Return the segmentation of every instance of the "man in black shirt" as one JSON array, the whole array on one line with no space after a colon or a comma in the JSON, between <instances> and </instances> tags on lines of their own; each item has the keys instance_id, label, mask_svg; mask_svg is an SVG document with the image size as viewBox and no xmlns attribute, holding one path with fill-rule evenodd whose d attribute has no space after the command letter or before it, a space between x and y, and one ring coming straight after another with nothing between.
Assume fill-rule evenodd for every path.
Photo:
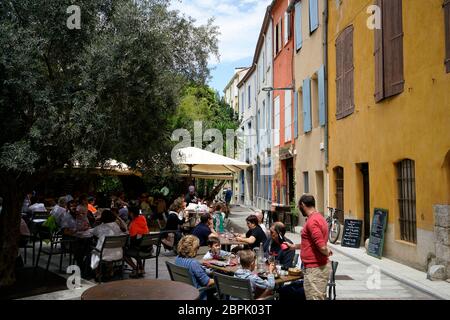
<instances>
[{"instance_id":1,"label":"man in black shirt","mask_svg":"<svg viewBox=\"0 0 450 320\"><path fill-rule=\"evenodd\" d=\"M255 215L251 215L246 218L247 225L249 229L244 237L239 236L235 239L242 242L245 242L247 246L251 249L256 248L254 247L259 247L261 243L265 243L267 239L266 235L259 225L258 223L258 219Z\"/></svg>"}]
</instances>

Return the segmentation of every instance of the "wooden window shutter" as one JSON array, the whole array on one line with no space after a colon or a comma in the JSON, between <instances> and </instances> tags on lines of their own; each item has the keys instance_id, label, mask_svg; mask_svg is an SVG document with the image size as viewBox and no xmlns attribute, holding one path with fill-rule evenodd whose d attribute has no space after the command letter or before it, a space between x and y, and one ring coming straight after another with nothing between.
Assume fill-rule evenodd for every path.
<instances>
[{"instance_id":1,"label":"wooden window shutter","mask_svg":"<svg viewBox=\"0 0 450 320\"><path fill-rule=\"evenodd\" d=\"M383 58L383 38L382 29L374 29L375 35L374 53L375 61L375 94L374 92L375 101L377 102L381 101L384 97L384 68L383 63L384 65ZM375 5L382 9L383 0L376 0Z\"/></svg>"},{"instance_id":2,"label":"wooden window shutter","mask_svg":"<svg viewBox=\"0 0 450 320\"><path fill-rule=\"evenodd\" d=\"M294 16L295 20L295 37L296 49L299 50L302 46L302 29L301 25L302 21L301 17L302 11L301 2L297 2L295 5L295 12Z\"/></svg>"},{"instance_id":3,"label":"wooden window shutter","mask_svg":"<svg viewBox=\"0 0 450 320\"><path fill-rule=\"evenodd\" d=\"M319 104L319 125L323 127L326 123L326 115L325 98L326 100L325 93L325 68L322 64L318 71L318 90L319 98L318 96Z\"/></svg>"},{"instance_id":4,"label":"wooden window shutter","mask_svg":"<svg viewBox=\"0 0 450 320\"><path fill-rule=\"evenodd\" d=\"M445 58L446 72L450 74L450 0L444 0L443 9L444 7L445 23L445 29L446 49L446 60Z\"/></svg>"},{"instance_id":5,"label":"wooden window shutter","mask_svg":"<svg viewBox=\"0 0 450 320\"><path fill-rule=\"evenodd\" d=\"M384 94L385 98L401 93L404 89L403 64L403 38L402 15L402 0L383 0L382 11L383 44L384 62Z\"/></svg>"},{"instance_id":6,"label":"wooden window shutter","mask_svg":"<svg viewBox=\"0 0 450 320\"><path fill-rule=\"evenodd\" d=\"M306 78L303 82L303 132L306 133L311 131L312 130L311 107L311 80L310 78Z\"/></svg>"},{"instance_id":7,"label":"wooden window shutter","mask_svg":"<svg viewBox=\"0 0 450 320\"><path fill-rule=\"evenodd\" d=\"M345 42L344 67L344 104L343 117L350 115L354 110L354 76L353 53L353 25L346 28Z\"/></svg>"},{"instance_id":8,"label":"wooden window shutter","mask_svg":"<svg viewBox=\"0 0 450 320\"><path fill-rule=\"evenodd\" d=\"M345 30L336 40L335 47L336 45L336 118L338 119L342 118L344 103L343 99L344 95L344 50Z\"/></svg>"}]
</instances>

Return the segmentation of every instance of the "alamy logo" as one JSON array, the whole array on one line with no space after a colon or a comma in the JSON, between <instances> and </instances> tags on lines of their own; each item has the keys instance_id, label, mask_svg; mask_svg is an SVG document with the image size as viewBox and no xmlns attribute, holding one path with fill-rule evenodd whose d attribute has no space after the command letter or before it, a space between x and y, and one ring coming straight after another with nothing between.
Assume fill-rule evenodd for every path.
<instances>
[{"instance_id":1,"label":"alamy logo","mask_svg":"<svg viewBox=\"0 0 450 320\"><path fill-rule=\"evenodd\" d=\"M68 289L71 290L81 287L81 275L80 268L76 265L69 265L67 269L66 274L71 274L68 278L66 284Z\"/></svg>"},{"instance_id":2,"label":"alamy logo","mask_svg":"<svg viewBox=\"0 0 450 320\"><path fill-rule=\"evenodd\" d=\"M379 6L375 5L370 5L369 7L368 5L366 12L371 15L370 16L367 20L367 27L371 30L378 29L379 31L382 27L382 22L381 9Z\"/></svg>"},{"instance_id":3,"label":"alamy logo","mask_svg":"<svg viewBox=\"0 0 450 320\"><path fill-rule=\"evenodd\" d=\"M381 271L380 267L375 265L372 265L367 268L366 273L370 275L369 276L366 282L366 287L370 290L377 290L381 289Z\"/></svg>"},{"instance_id":4,"label":"alamy logo","mask_svg":"<svg viewBox=\"0 0 450 320\"><path fill-rule=\"evenodd\" d=\"M67 8L66 13L71 14L67 19L66 26L67 24L67 28L72 30L75 29L81 29L81 10L79 6L75 5L72 5Z\"/></svg>"}]
</instances>

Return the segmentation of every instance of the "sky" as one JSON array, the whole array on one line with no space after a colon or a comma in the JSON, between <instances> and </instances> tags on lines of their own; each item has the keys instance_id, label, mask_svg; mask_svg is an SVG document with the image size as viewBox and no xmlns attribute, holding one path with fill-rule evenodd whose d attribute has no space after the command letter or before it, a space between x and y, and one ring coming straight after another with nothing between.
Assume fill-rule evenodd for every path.
<instances>
[{"instance_id":1,"label":"sky","mask_svg":"<svg viewBox=\"0 0 450 320\"><path fill-rule=\"evenodd\" d=\"M214 17L215 19L214 24L219 27L219 49L220 59L218 62L216 58L210 59L209 64L212 78L209 85L223 95L223 90L233 75L236 67L250 66L253 56L267 6L271 3L271 0L172 0L171 9L179 10L180 12L195 19L197 25L205 24L209 18Z\"/></svg>"}]
</instances>

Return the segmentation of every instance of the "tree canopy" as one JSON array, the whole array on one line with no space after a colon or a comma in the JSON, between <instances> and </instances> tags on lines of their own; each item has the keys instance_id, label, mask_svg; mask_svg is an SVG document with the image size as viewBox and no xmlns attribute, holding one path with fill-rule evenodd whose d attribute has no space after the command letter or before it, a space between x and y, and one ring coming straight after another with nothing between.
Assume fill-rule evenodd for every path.
<instances>
[{"instance_id":1,"label":"tree canopy","mask_svg":"<svg viewBox=\"0 0 450 320\"><path fill-rule=\"evenodd\" d=\"M74 3L69 0L11 0L0 2L0 142L0 195L5 198L4 208L0 217L1 228L0 245L0 285L11 283L13 278L11 265L17 252L16 242L20 222L19 201L22 192L38 177L57 168L76 162L83 166L97 165L110 158L156 172L170 160L171 143L170 139L171 127L168 120L175 111L181 95L187 84L204 84L210 75L207 66L209 55L218 55L217 37L218 31L212 21L197 27L193 20L168 9L169 0L80 0L75 3L80 7L81 29L69 29L66 22L70 15L66 9Z\"/></svg>"}]
</instances>

